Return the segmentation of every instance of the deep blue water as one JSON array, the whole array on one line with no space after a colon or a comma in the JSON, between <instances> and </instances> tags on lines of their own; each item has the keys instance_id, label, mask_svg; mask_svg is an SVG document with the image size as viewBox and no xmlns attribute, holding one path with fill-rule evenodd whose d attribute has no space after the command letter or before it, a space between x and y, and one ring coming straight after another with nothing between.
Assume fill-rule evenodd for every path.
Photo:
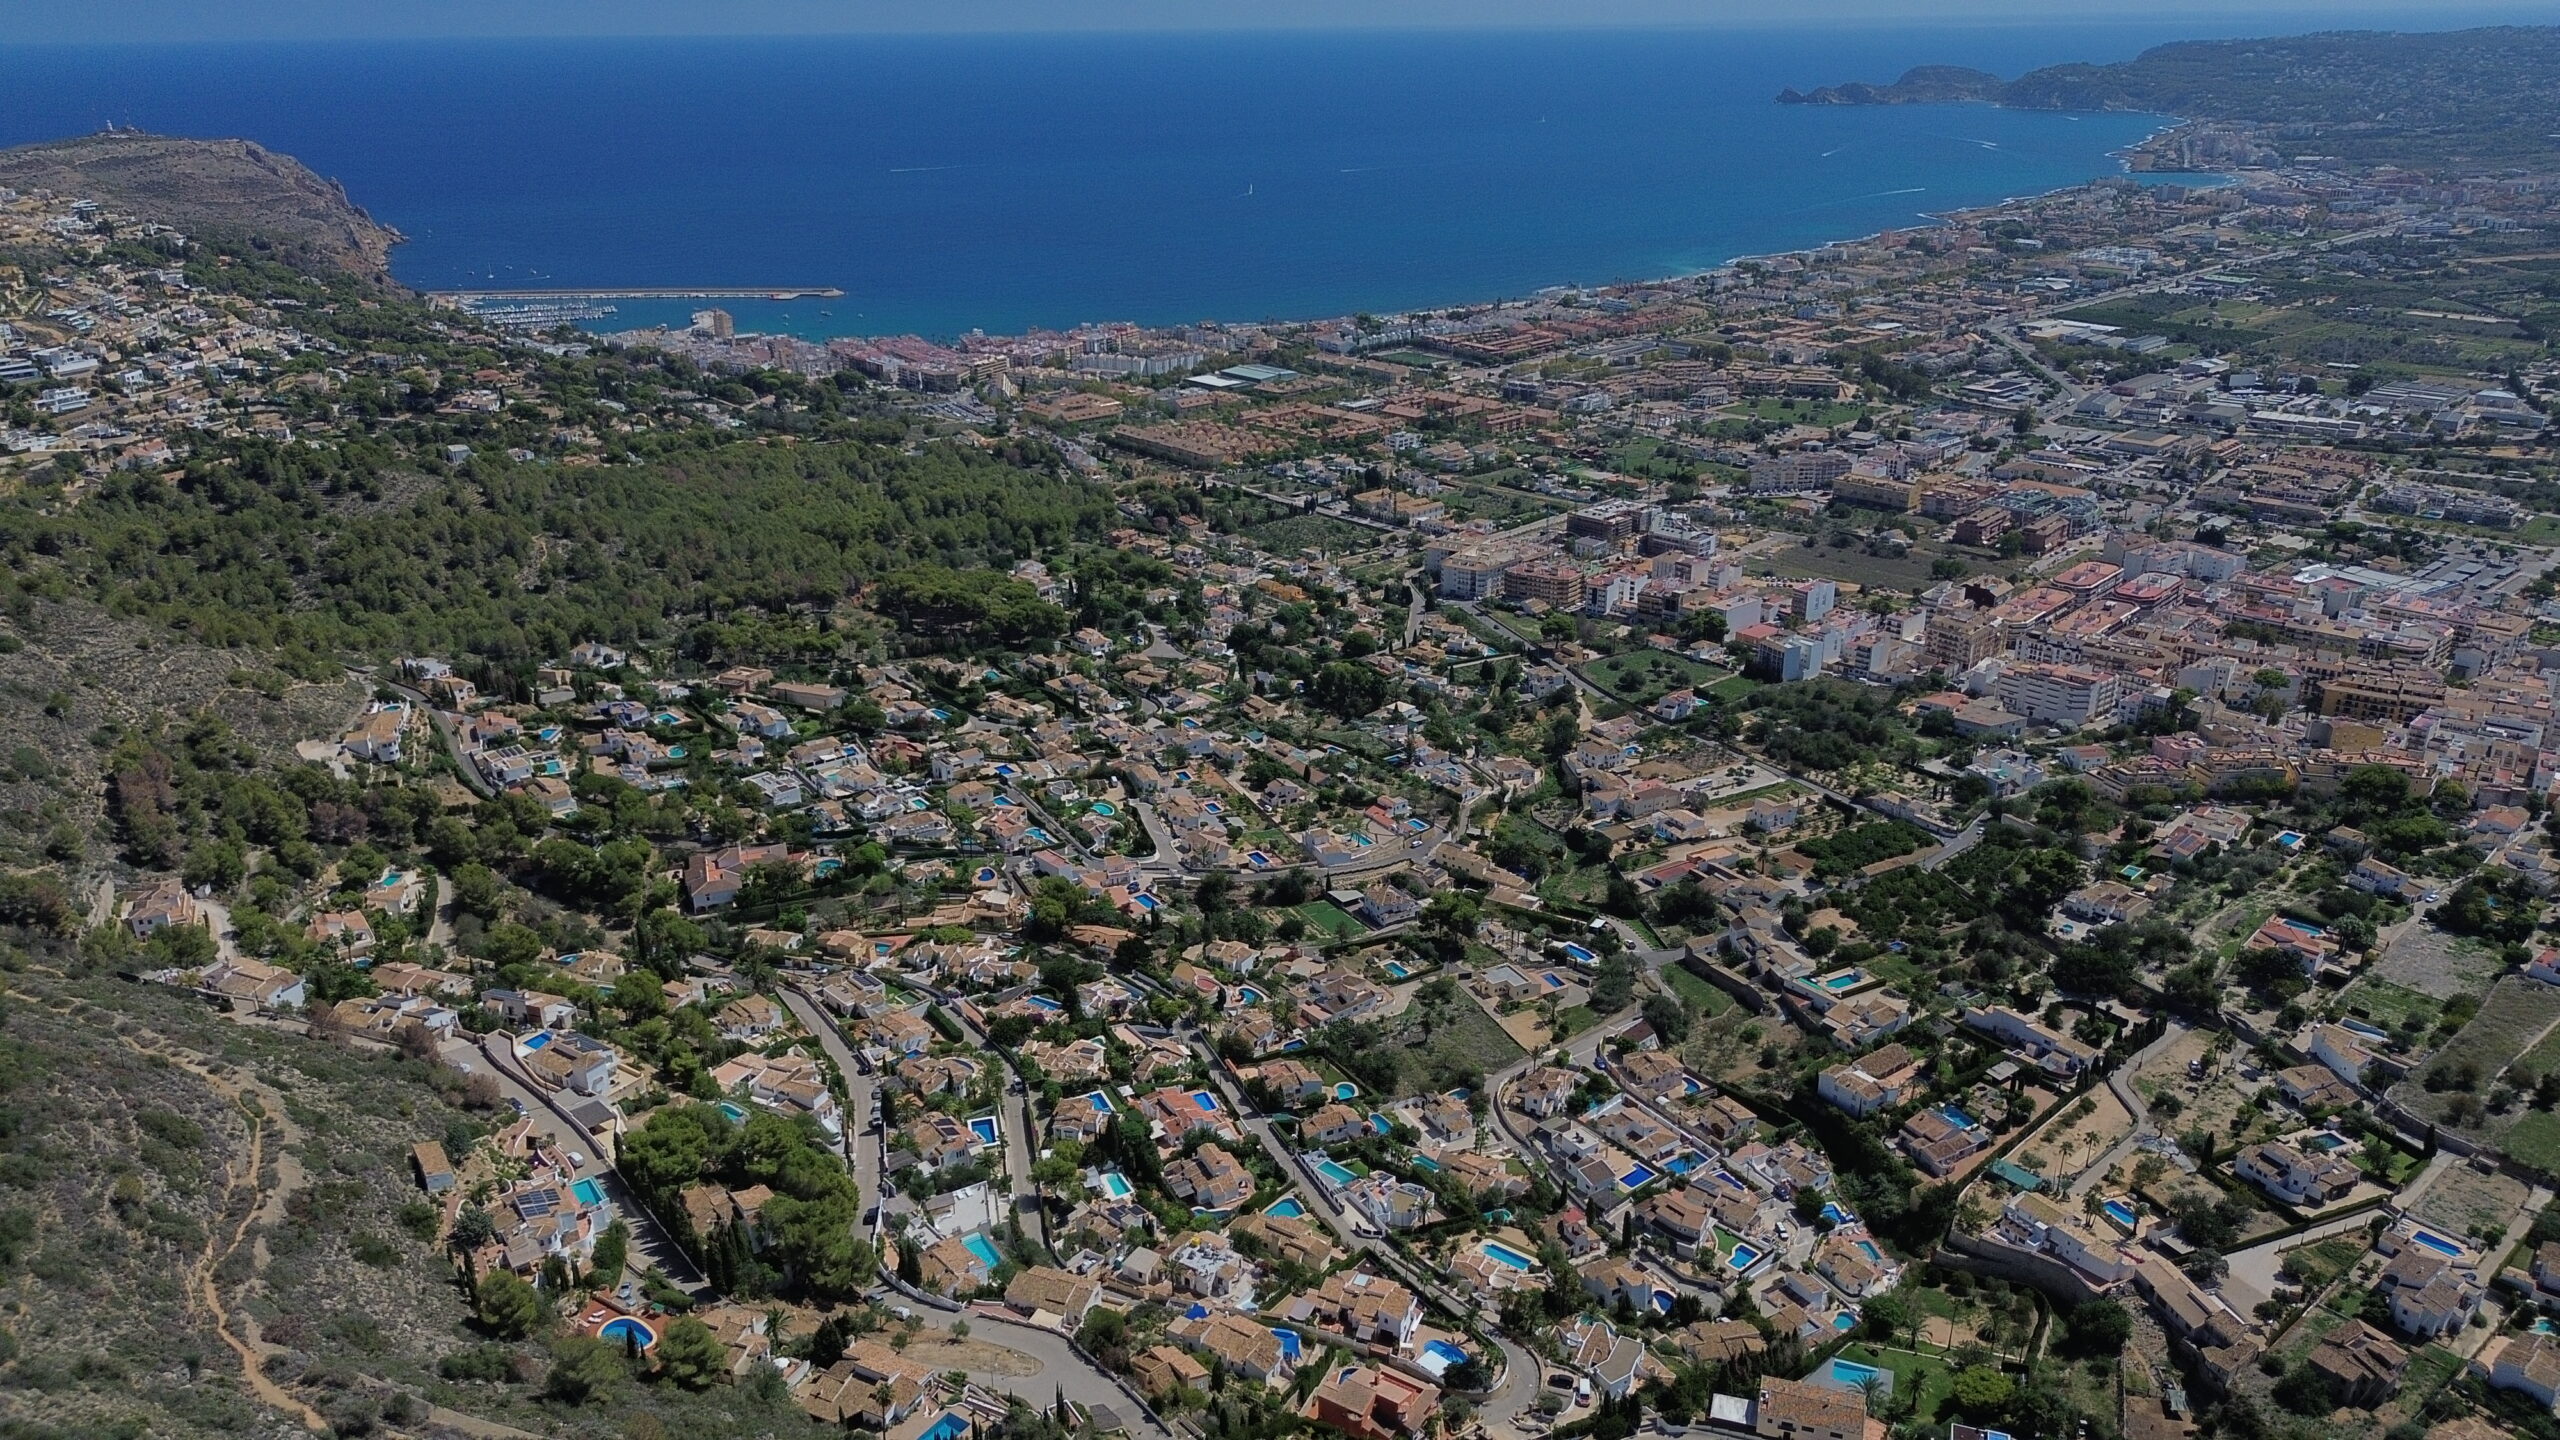
<instances>
[{"instance_id":1,"label":"deep blue water","mask_svg":"<svg viewBox=\"0 0 2560 1440\"><path fill-rule=\"evenodd\" d=\"M1854 110L1774 105L1780 86L1892 77L1913 62L1962 62L2006 74L2065 59L2111 59L2178 35L2301 28L2238 15L2214 22L1914 31L1029 36L0 48L0 144L121 124L183 135L242 135L301 158L410 237L394 268L411 285L837 285L840 301L731 305L742 326L808 334L991 331L1083 322L1307 317L1517 296L1546 285L1651 277L1914 222L1921 214L2068 185L2121 168L2110 155L2160 123L2144 116L2026 114L1979 107ZM625 303L613 326L683 318L678 303Z\"/></svg>"}]
</instances>

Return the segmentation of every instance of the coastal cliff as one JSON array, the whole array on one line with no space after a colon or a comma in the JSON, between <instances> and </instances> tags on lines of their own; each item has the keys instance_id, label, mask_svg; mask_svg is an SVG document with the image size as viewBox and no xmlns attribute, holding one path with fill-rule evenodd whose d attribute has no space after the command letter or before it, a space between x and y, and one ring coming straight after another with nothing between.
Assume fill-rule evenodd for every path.
<instances>
[{"instance_id":1,"label":"coastal cliff","mask_svg":"<svg viewBox=\"0 0 2560 1440\"><path fill-rule=\"evenodd\" d=\"M2560 148L2560 26L2512 26L2426 34L2344 31L2266 39L2180 42L2153 47L2128 62L2043 67L2008 82L1981 71L1948 66L1919 66L1891 84L1844 83L1779 93L1779 104L1884 105L1976 102L2038 110L2155 112L2199 120L2307 127L2325 150L2349 155L2386 140L2407 160L2423 160L2431 150L2468 160L2517 159Z\"/></svg>"},{"instance_id":2,"label":"coastal cliff","mask_svg":"<svg viewBox=\"0 0 2560 1440\"><path fill-rule=\"evenodd\" d=\"M223 232L251 238L297 266L327 268L389 285L388 254L404 237L357 206L337 182L323 178L298 161L242 139L196 140L119 130L0 151L0 186L86 196L189 232Z\"/></svg>"},{"instance_id":3,"label":"coastal cliff","mask_svg":"<svg viewBox=\"0 0 2560 1440\"><path fill-rule=\"evenodd\" d=\"M1889 86L1853 82L1819 87L1808 93L1789 88L1778 95L1778 103L1824 105L1888 105L2000 101L2007 83L1989 72L1958 66L1921 66L1910 69Z\"/></svg>"}]
</instances>

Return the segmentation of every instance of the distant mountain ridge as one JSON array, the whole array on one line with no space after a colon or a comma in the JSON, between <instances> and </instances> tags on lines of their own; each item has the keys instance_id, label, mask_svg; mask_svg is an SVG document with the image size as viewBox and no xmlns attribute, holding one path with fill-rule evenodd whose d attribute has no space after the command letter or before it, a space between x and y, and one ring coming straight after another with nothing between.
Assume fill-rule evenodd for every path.
<instances>
[{"instance_id":1,"label":"distant mountain ridge","mask_svg":"<svg viewBox=\"0 0 2560 1440\"><path fill-rule=\"evenodd\" d=\"M338 183L318 175L296 160L240 139L189 139L118 129L0 151L0 186L83 196L189 232L222 231L255 238L293 264L328 268L389 284L389 251L404 238L357 206Z\"/></svg>"},{"instance_id":2,"label":"distant mountain ridge","mask_svg":"<svg viewBox=\"0 0 2560 1440\"><path fill-rule=\"evenodd\" d=\"M1951 66L1919 66L1889 85L1846 83L1779 93L1779 104L1880 105L1980 102L2026 109L2154 112L2192 119L2332 127L2356 136L2429 135L2452 144L2466 160L2500 159L2560 149L2560 26L2507 26L2439 33L2340 31L2274 38L2176 42L2155 47L2127 62L2046 66L2007 83L1986 72Z\"/></svg>"}]
</instances>

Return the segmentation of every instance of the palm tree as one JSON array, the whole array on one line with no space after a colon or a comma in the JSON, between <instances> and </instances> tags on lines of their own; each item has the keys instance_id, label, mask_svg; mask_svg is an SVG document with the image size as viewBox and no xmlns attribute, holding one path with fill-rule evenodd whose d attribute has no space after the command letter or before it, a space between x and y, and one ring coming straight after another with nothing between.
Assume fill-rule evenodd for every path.
<instances>
[{"instance_id":1,"label":"palm tree","mask_svg":"<svg viewBox=\"0 0 2560 1440\"><path fill-rule=\"evenodd\" d=\"M1883 1373L1865 1375L1857 1381L1854 1388L1860 1393L1867 1414L1879 1418L1885 1418L1885 1401L1890 1397L1890 1390Z\"/></svg>"}]
</instances>

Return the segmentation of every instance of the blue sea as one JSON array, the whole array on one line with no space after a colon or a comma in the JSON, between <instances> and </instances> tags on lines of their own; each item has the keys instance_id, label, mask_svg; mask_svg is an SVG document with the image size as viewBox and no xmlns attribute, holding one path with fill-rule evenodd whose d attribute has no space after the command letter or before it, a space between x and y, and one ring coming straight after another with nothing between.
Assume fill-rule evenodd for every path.
<instances>
[{"instance_id":1,"label":"blue sea","mask_svg":"<svg viewBox=\"0 0 2560 1440\"><path fill-rule=\"evenodd\" d=\"M1165 34L0 47L0 145L121 124L189 136L244 136L303 159L408 238L393 267L412 286L840 286L842 300L730 304L742 327L807 335L994 332L1095 321L1299 318L1483 301L1556 285L1657 277L1922 221L1924 214L2057 188L2121 170L2115 153L2165 123L2159 117L2008 112L1988 107L1856 109L1777 106L1779 88L1894 76L1911 63L1964 63L2008 75L2048 62L2121 58L2167 38L2302 28L2276 18L1931 30ZM680 302L624 302L605 328L684 320Z\"/></svg>"}]
</instances>

